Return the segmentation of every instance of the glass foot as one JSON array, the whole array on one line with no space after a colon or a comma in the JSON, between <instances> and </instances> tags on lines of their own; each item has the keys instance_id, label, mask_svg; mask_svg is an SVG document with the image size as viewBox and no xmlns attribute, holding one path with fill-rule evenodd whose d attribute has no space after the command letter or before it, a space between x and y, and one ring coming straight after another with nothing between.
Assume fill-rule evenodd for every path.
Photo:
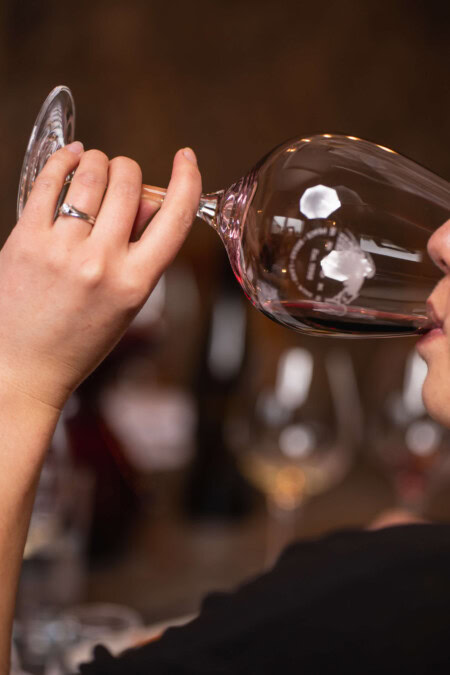
<instances>
[{"instance_id":1,"label":"glass foot","mask_svg":"<svg viewBox=\"0 0 450 675\"><path fill-rule=\"evenodd\" d=\"M45 101L38 115L31 134L25 155L20 178L17 205L17 218L19 219L23 211L34 181L50 156L60 148L74 140L75 120L75 107L71 90L64 86L59 86L53 89ZM64 189L59 202L64 198L65 191Z\"/></svg>"}]
</instances>

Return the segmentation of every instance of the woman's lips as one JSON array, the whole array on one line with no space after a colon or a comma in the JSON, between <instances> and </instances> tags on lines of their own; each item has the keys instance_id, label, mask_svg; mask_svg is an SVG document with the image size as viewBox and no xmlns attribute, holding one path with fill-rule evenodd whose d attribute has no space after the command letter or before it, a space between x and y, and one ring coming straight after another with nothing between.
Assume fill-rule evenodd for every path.
<instances>
[{"instance_id":1,"label":"woman's lips","mask_svg":"<svg viewBox=\"0 0 450 675\"><path fill-rule=\"evenodd\" d=\"M420 338L419 342L422 342L422 340L427 340L435 337L439 337L440 335L444 335L444 328L442 325L434 326L428 331Z\"/></svg>"},{"instance_id":2,"label":"woman's lips","mask_svg":"<svg viewBox=\"0 0 450 675\"><path fill-rule=\"evenodd\" d=\"M417 345L421 345L425 343L440 337L444 336L444 330L442 325L440 326L436 326L432 328L427 332L418 340Z\"/></svg>"},{"instance_id":3,"label":"woman's lips","mask_svg":"<svg viewBox=\"0 0 450 675\"><path fill-rule=\"evenodd\" d=\"M444 336L445 330L443 319L439 315L430 299L427 302L427 313L429 320L429 324L424 329L424 333L417 343L421 345L430 341Z\"/></svg>"}]
</instances>

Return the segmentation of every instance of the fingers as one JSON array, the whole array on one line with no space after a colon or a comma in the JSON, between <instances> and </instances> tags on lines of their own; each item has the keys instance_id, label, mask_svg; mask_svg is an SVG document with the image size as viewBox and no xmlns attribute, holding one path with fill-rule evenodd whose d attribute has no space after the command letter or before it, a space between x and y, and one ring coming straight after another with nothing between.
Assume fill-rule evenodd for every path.
<instances>
[{"instance_id":1,"label":"fingers","mask_svg":"<svg viewBox=\"0 0 450 675\"><path fill-rule=\"evenodd\" d=\"M151 275L151 283L155 282L178 252L188 233L197 211L201 193L201 178L194 152L188 148L177 152L174 159L172 174L166 197L160 210L154 217L139 241L132 244L134 248L133 254L139 273Z\"/></svg>"},{"instance_id":2,"label":"fingers","mask_svg":"<svg viewBox=\"0 0 450 675\"><path fill-rule=\"evenodd\" d=\"M72 179L70 187L65 198L65 202L75 207L80 211L92 216L97 217L107 185L109 160L105 154L97 150L90 150L84 153ZM77 236L90 234L92 227L88 222L68 216L59 216L55 223L55 228L59 229L64 228L64 234Z\"/></svg>"},{"instance_id":3,"label":"fingers","mask_svg":"<svg viewBox=\"0 0 450 675\"><path fill-rule=\"evenodd\" d=\"M137 241L142 234L149 222L161 207L161 202L157 202L146 199L141 199L139 207L133 227L130 239L132 241Z\"/></svg>"},{"instance_id":4,"label":"fingers","mask_svg":"<svg viewBox=\"0 0 450 675\"><path fill-rule=\"evenodd\" d=\"M53 224L55 212L59 196L63 188L66 177L76 168L83 154L83 145L77 141L67 146L62 148L51 156L36 179L29 196L20 222L35 227L51 227Z\"/></svg>"},{"instance_id":5,"label":"fingers","mask_svg":"<svg viewBox=\"0 0 450 675\"><path fill-rule=\"evenodd\" d=\"M142 188L142 175L140 167L135 161L125 157L116 157L109 164L108 187L94 228L91 235L93 239L106 246L114 248L122 245L128 244L139 207Z\"/></svg>"},{"instance_id":6,"label":"fingers","mask_svg":"<svg viewBox=\"0 0 450 675\"><path fill-rule=\"evenodd\" d=\"M197 211L201 193L201 178L194 152L187 148L178 152L174 158L172 174L166 197L162 205L141 201L142 179L140 167L131 159L119 157L109 162L106 156L98 151L83 152L81 144L76 144L58 151L50 158L37 180L23 214L24 221L34 223L44 223L65 238L77 237L83 232L82 239L98 245L97 250L121 251L126 253L128 260L127 278L133 277L144 293L152 288L162 273L177 253L188 233ZM53 226L54 213L65 178L77 168L65 201L77 209L97 218L94 227L70 216L60 216ZM150 224L139 239L135 241L150 220ZM115 256L110 256L111 265Z\"/></svg>"}]
</instances>

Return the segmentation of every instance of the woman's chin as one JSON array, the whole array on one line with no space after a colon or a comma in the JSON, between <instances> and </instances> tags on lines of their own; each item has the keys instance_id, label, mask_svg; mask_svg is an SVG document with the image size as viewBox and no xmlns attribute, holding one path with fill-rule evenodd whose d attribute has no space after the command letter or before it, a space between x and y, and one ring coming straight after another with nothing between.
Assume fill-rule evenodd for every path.
<instances>
[{"instance_id":1,"label":"woman's chin","mask_svg":"<svg viewBox=\"0 0 450 675\"><path fill-rule=\"evenodd\" d=\"M450 388L448 383L440 381L442 377L433 378L433 371L429 371L424 383L422 391L423 401L429 415L437 422L445 427L450 428Z\"/></svg>"}]
</instances>

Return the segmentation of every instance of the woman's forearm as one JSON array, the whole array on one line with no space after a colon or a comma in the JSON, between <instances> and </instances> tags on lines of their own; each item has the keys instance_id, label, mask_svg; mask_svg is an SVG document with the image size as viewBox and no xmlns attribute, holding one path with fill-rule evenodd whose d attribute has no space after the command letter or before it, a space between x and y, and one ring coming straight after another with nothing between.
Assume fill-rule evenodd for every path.
<instances>
[{"instance_id":1,"label":"woman's forearm","mask_svg":"<svg viewBox=\"0 0 450 675\"><path fill-rule=\"evenodd\" d=\"M0 602L0 675L9 674L9 665L11 630L16 593L23 553L35 492L41 466L59 416L59 410L32 398L4 382L0 378L0 577L1 581Z\"/></svg>"}]
</instances>

